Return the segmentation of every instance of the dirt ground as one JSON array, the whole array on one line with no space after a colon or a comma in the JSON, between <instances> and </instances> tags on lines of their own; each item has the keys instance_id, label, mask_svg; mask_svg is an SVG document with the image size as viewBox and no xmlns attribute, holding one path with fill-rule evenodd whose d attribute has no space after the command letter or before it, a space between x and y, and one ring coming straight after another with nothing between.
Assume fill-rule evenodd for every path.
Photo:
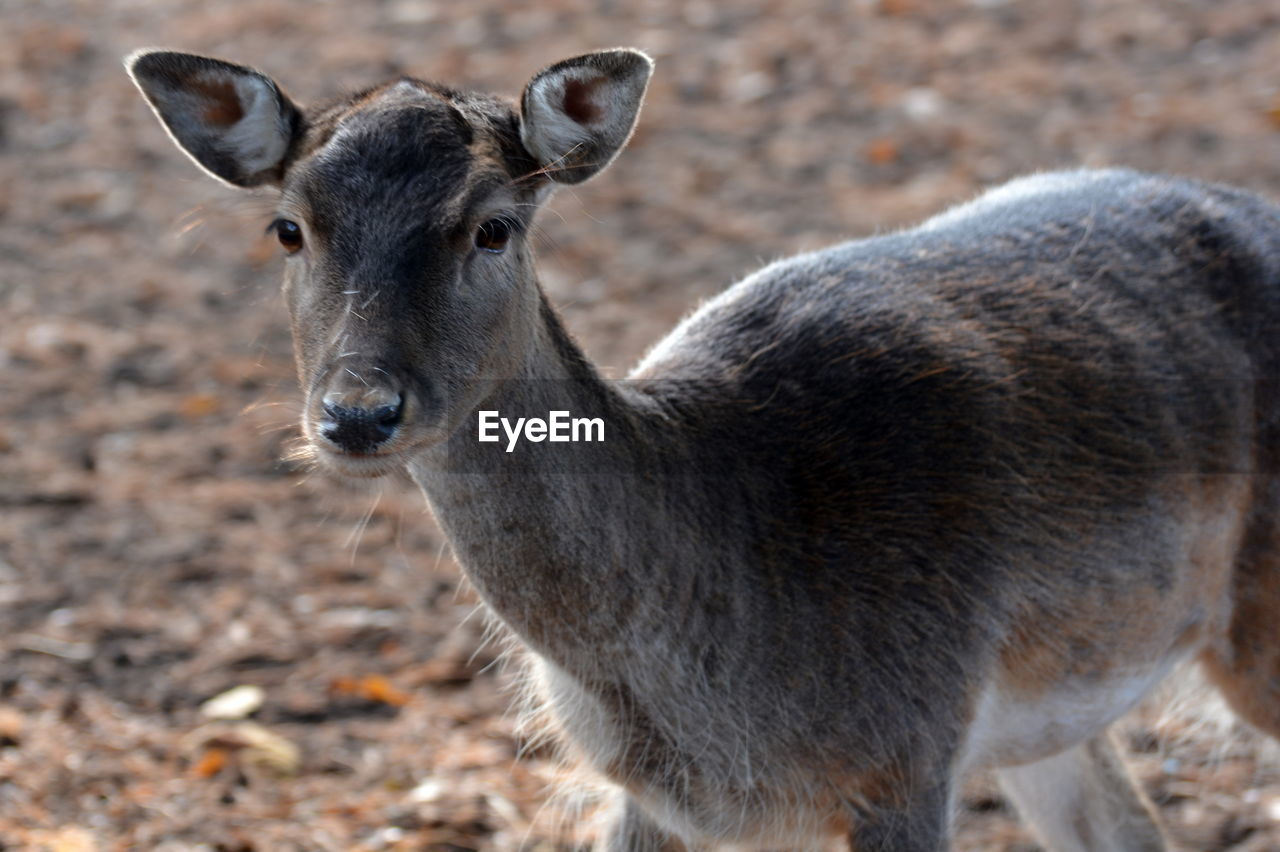
<instances>
[{"instance_id":1,"label":"dirt ground","mask_svg":"<svg viewBox=\"0 0 1280 852\"><path fill-rule=\"evenodd\" d=\"M289 0L0 0L0 531L0 850L545 850L578 848L591 834L589 796L549 797L559 772L544 751L522 749L497 652L422 498L400 481L359 492L284 463L298 407L285 317L278 295L279 248L261 232L271 217L271 194L239 195L208 180L171 145L121 70L120 57L139 46L162 45L222 56L264 68L304 102L401 72L513 94L545 63L595 47L629 44L648 50L659 64L636 139L606 176L559 194L541 225L544 283L590 355L618 376L685 311L766 259L909 223L1011 175L1059 166L1119 164L1227 181L1280 197L1280 3L1227 0L878 0L631 0L296 2ZM1140 715L1123 726L1137 770L1184 850L1280 850L1280 765L1251 736L1200 721L1202 705L1191 699L1180 713ZM992 786L980 778L965 797L957 848L1027 852L1036 848ZM243 706L213 720L201 708L208 699L245 685L262 689Z\"/></svg>"}]
</instances>

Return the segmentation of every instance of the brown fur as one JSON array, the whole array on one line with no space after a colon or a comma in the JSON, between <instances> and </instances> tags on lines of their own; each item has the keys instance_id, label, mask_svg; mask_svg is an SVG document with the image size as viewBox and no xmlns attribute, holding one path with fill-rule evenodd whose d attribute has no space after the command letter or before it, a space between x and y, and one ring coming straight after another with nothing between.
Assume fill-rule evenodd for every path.
<instances>
[{"instance_id":1,"label":"brown fur","mask_svg":"<svg viewBox=\"0 0 1280 852\"><path fill-rule=\"evenodd\" d=\"M233 84L225 81L203 81L197 80L192 83L193 90L205 98L209 102L201 114L205 122L221 127L229 127L240 121L244 114Z\"/></svg>"},{"instance_id":2,"label":"brown fur","mask_svg":"<svg viewBox=\"0 0 1280 852\"><path fill-rule=\"evenodd\" d=\"M601 108L592 102L592 96L595 89L605 82L605 78L600 77L587 81L571 80L566 83L564 95L565 112L569 117L582 124L590 123L598 120L601 116L602 112Z\"/></svg>"}]
</instances>

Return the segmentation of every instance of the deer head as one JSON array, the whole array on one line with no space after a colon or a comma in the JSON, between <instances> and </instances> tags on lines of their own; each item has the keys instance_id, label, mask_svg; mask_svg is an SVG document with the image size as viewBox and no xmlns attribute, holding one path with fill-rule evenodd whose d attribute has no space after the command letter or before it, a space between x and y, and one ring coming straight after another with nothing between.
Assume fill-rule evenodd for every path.
<instances>
[{"instance_id":1,"label":"deer head","mask_svg":"<svg viewBox=\"0 0 1280 852\"><path fill-rule=\"evenodd\" d=\"M406 76L307 111L296 105L273 80L257 71L225 61L162 50L142 50L127 59L128 71L178 146L211 176L237 187L275 186L280 194L273 228L286 255L284 284L305 404L303 432L322 465L343 474L372 477L399 468L420 449L443 442L503 379L517 376L538 335L541 301L527 237L534 215L555 184L585 181L611 162L632 133L653 63L636 50L616 49L586 54L548 66L529 81L518 106L496 97L466 93Z\"/></svg>"}]
</instances>

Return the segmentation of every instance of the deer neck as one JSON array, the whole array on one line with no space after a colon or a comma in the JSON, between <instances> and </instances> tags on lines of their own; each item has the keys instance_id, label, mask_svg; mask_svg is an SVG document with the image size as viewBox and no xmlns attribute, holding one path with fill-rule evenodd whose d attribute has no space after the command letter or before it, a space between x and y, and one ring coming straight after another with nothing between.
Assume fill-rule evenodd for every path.
<instances>
[{"instance_id":1,"label":"deer neck","mask_svg":"<svg viewBox=\"0 0 1280 852\"><path fill-rule=\"evenodd\" d=\"M446 443L422 453L410 466L411 475L425 493L464 570L488 606L535 650L571 671L587 668L611 647L625 648L625 635L648 611L636 594L654 585L651 573L670 563L656 548L659 542L672 547L671 521L659 516L681 501L664 478L647 475L668 461L674 446L646 395L605 383L570 338L543 297L525 358L513 377L500 382ZM523 440L507 453L508 435L500 430L499 443L480 443L477 432L480 411L496 411L511 422L520 417L546 418L555 410L604 421L604 440L578 443Z\"/></svg>"}]
</instances>

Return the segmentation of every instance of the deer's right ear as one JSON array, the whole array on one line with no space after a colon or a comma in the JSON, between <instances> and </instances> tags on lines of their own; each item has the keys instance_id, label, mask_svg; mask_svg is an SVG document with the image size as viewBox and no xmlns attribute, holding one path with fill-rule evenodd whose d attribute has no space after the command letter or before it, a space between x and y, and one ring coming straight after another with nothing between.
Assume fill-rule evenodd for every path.
<instances>
[{"instance_id":1,"label":"deer's right ear","mask_svg":"<svg viewBox=\"0 0 1280 852\"><path fill-rule=\"evenodd\" d=\"M578 183L596 174L612 160L626 143L634 127L654 63L640 51L625 48L600 51L561 61L539 72L526 87L521 102L521 140L551 180L568 184Z\"/></svg>"},{"instance_id":2,"label":"deer's right ear","mask_svg":"<svg viewBox=\"0 0 1280 852\"><path fill-rule=\"evenodd\" d=\"M128 72L178 146L212 176L236 186L246 187L281 182L289 151L304 126L301 112L270 78L252 69L203 56L159 50L141 50L130 55L125 62Z\"/></svg>"}]
</instances>

